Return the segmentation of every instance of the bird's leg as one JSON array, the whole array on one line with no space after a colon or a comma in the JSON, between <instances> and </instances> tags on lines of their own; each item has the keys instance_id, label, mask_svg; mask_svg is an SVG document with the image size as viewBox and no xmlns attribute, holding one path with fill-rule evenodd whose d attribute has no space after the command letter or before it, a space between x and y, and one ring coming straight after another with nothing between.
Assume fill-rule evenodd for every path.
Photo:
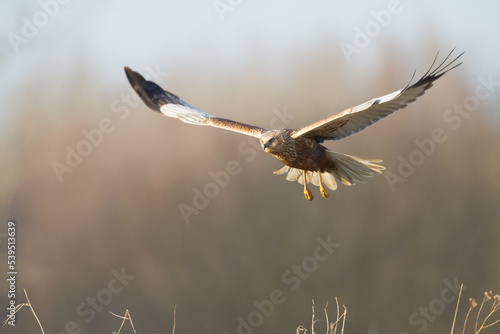
<instances>
[{"instance_id":1,"label":"bird's leg","mask_svg":"<svg viewBox=\"0 0 500 334\"><path fill-rule=\"evenodd\" d=\"M304 190L304 194L306 199L309 201L313 200L314 197L313 196L311 192L307 189L307 185L306 172L305 170L301 171L303 172Z\"/></svg>"},{"instance_id":2,"label":"bird's leg","mask_svg":"<svg viewBox=\"0 0 500 334\"><path fill-rule=\"evenodd\" d=\"M322 183L321 177L321 173L322 172L318 171L318 175L320 191L322 195L325 199L328 199L328 195L329 196L327 192L326 192L324 187Z\"/></svg>"}]
</instances>

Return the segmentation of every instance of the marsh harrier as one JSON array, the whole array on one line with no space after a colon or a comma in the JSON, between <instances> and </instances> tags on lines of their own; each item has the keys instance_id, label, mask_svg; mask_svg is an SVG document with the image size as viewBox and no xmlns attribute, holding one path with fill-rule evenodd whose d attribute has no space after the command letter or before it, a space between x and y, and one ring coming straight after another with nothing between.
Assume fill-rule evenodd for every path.
<instances>
[{"instance_id":1,"label":"marsh harrier","mask_svg":"<svg viewBox=\"0 0 500 334\"><path fill-rule=\"evenodd\" d=\"M414 101L433 85L434 81L462 63L455 63L463 53L447 63L453 51L434 69L438 54L434 60L430 68L418 81L397 91L345 110L314 123L298 129L276 129L270 130L210 115L181 100L178 96L164 90L153 82L147 81L139 74L125 66L125 71L130 84L148 107L170 117L177 118L186 123L197 125L207 125L232 131L258 138L262 149L284 164L274 174L287 174L286 179L290 181L297 181L304 186L304 195L307 200L312 200L313 196L306 186L309 182L319 187L323 198L329 198L323 184L331 190L336 190L338 181L347 186L365 182L367 178L386 169L379 164L382 160L362 158L332 151L320 144L327 140L340 140L359 132L399 109Z\"/></svg>"}]
</instances>

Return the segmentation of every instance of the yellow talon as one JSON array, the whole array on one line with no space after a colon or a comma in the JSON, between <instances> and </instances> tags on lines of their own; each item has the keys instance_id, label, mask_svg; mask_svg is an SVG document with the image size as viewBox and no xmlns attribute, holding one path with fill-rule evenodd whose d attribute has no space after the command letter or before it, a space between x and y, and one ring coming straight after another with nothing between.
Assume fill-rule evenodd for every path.
<instances>
[{"instance_id":1,"label":"yellow talon","mask_svg":"<svg viewBox=\"0 0 500 334\"><path fill-rule=\"evenodd\" d=\"M308 201L312 201L314 198L311 192L307 189L305 189L304 192L305 197Z\"/></svg>"},{"instance_id":2,"label":"yellow talon","mask_svg":"<svg viewBox=\"0 0 500 334\"><path fill-rule=\"evenodd\" d=\"M304 183L304 193L305 197L308 201L312 201L314 198L314 197L311 192L307 189L307 182L306 175L306 171L303 171Z\"/></svg>"},{"instance_id":3,"label":"yellow talon","mask_svg":"<svg viewBox=\"0 0 500 334\"><path fill-rule=\"evenodd\" d=\"M321 173L320 171L316 172L318 173L319 184L321 195L326 199L328 199L329 196L324 187L321 180Z\"/></svg>"}]
</instances>

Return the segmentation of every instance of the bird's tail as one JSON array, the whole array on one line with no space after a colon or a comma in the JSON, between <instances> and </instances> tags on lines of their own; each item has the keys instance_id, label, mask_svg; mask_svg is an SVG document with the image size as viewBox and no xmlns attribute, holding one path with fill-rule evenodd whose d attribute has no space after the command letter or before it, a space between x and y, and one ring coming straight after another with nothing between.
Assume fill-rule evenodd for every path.
<instances>
[{"instance_id":1,"label":"bird's tail","mask_svg":"<svg viewBox=\"0 0 500 334\"><path fill-rule=\"evenodd\" d=\"M337 181L349 186L358 183L365 183L367 178L371 177L376 173L381 173L386 168L378 164L383 160L375 159L368 159L327 150L326 154L334 162L334 167L327 171L321 172L321 182L331 190L337 190ZM304 184L304 177L307 183L311 183L316 186L319 186L319 179L317 171L308 171L305 173L301 170L284 165L273 173L279 175L287 173L286 179L289 181L297 181L301 184Z\"/></svg>"}]
</instances>

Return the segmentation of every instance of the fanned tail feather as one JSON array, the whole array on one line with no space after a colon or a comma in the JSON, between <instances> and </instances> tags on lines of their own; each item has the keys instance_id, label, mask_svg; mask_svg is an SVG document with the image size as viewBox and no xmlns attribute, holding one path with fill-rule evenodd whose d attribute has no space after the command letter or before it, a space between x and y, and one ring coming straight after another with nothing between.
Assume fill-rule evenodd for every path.
<instances>
[{"instance_id":1,"label":"fanned tail feather","mask_svg":"<svg viewBox=\"0 0 500 334\"><path fill-rule=\"evenodd\" d=\"M363 158L327 150L326 154L334 163L334 167L328 171L321 172L321 182L327 187L332 190L337 190L337 181L349 186L358 183L365 183L367 178L371 177L376 173L381 173L386 168L378 164L383 160ZM291 181L297 181L301 184L304 184L304 178L307 183L311 183L316 186L319 186L319 177L317 171L306 171L305 176L302 170L283 165L273 173L279 175L287 173L286 180Z\"/></svg>"}]
</instances>

